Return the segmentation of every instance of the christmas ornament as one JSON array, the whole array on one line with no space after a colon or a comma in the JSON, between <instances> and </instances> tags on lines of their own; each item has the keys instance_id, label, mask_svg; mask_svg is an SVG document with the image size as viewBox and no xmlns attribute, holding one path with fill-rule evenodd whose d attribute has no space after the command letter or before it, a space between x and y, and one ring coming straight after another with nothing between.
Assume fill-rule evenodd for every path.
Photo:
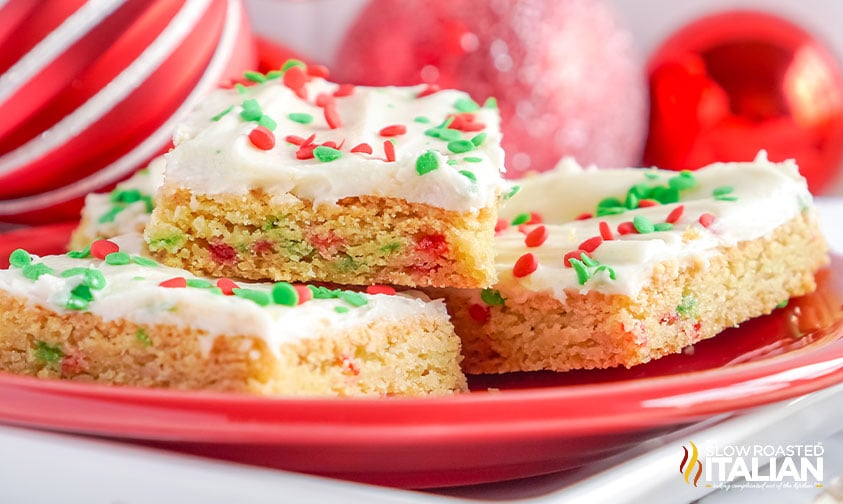
<instances>
[{"instance_id":1,"label":"christmas ornament","mask_svg":"<svg viewBox=\"0 0 843 504\"><path fill-rule=\"evenodd\" d=\"M517 177L527 171L550 169L564 155L574 156L581 162L615 167L638 163L646 128L646 93L643 72L633 57L630 37L618 26L606 5L596 0L498 0L486 3L467 0L432 1L428 0L372 0L347 33L333 65L335 79L368 85L410 85L422 82L437 83L440 87L465 89L479 102L495 96L501 111L509 177Z\"/></svg>"},{"instance_id":2,"label":"christmas ornament","mask_svg":"<svg viewBox=\"0 0 843 504\"><path fill-rule=\"evenodd\" d=\"M108 187L136 170L168 146L175 121L216 85L256 66L254 45L240 0L187 0L180 2L139 0L87 2L74 0L65 2L48 2L41 8L27 8L28 2L11 1L0 7L0 168L0 220L33 223L77 218L83 195Z\"/></svg>"},{"instance_id":3,"label":"christmas ornament","mask_svg":"<svg viewBox=\"0 0 843 504\"><path fill-rule=\"evenodd\" d=\"M736 11L723 13L701 19L680 30L659 48L649 62L651 108L649 136L644 157L645 163L673 169L694 169L716 161L752 160L760 149L766 149L771 160L778 161L795 157L813 192L820 192L827 186L840 166L843 153L843 83L839 66L826 49L806 31L783 19L759 12Z\"/></svg>"}]
</instances>

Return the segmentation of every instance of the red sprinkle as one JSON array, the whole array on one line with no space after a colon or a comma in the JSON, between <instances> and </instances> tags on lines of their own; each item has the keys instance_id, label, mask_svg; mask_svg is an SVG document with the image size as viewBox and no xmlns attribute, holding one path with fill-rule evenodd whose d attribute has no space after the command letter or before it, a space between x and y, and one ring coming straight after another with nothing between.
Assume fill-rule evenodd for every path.
<instances>
[{"instance_id":1,"label":"red sprinkle","mask_svg":"<svg viewBox=\"0 0 843 504\"><path fill-rule=\"evenodd\" d=\"M476 116L472 113L460 113L456 114L452 114L446 117L453 118L449 126L450 129L459 130L465 132L471 132L485 130L485 124L476 121Z\"/></svg>"},{"instance_id":2,"label":"red sprinkle","mask_svg":"<svg viewBox=\"0 0 843 504\"><path fill-rule=\"evenodd\" d=\"M527 247L537 247L542 245L547 239L549 235L547 228L543 225L539 225L527 234L525 238L525 243Z\"/></svg>"},{"instance_id":3,"label":"red sprinkle","mask_svg":"<svg viewBox=\"0 0 843 504\"><path fill-rule=\"evenodd\" d=\"M221 278L216 281L216 286L221 289L224 295L230 296L234 294L233 291L234 288L239 288L239 285L232 280L228 278Z\"/></svg>"},{"instance_id":4,"label":"red sprinkle","mask_svg":"<svg viewBox=\"0 0 843 504\"><path fill-rule=\"evenodd\" d=\"M619 234L623 235L630 234L634 234L638 232L634 225L633 221L626 221L619 224L617 230Z\"/></svg>"},{"instance_id":5,"label":"red sprinkle","mask_svg":"<svg viewBox=\"0 0 843 504\"><path fill-rule=\"evenodd\" d=\"M296 154L296 158L300 160L310 159L314 158L313 152L316 146L312 144L307 144L302 146L297 150Z\"/></svg>"},{"instance_id":6,"label":"red sprinkle","mask_svg":"<svg viewBox=\"0 0 843 504\"><path fill-rule=\"evenodd\" d=\"M679 205L670 212L666 218L665 222L673 224L679 220L683 214L684 210L684 205Z\"/></svg>"},{"instance_id":7,"label":"red sprinkle","mask_svg":"<svg viewBox=\"0 0 843 504\"><path fill-rule=\"evenodd\" d=\"M332 95L325 93L319 93L315 100L315 104L320 107L324 107L335 104L335 99Z\"/></svg>"},{"instance_id":8,"label":"red sprinkle","mask_svg":"<svg viewBox=\"0 0 843 504\"><path fill-rule=\"evenodd\" d=\"M306 139L304 141L301 145L303 146L307 146L313 144L315 140L317 134L313 133Z\"/></svg>"},{"instance_id":9,"label":"red sprinkle","mask_svg":"<svg viewBox=\"0 0 843 504\"><path fill-rule=\"evenodd\" d=\"M312 299L313 295L312 291L310 289L307 285L300 284L296 284L292 286L294 287L298 294L298 305L302 304Z\"/></svg>"},{"instance_id":10,"label":"red sprinkle","mask_svg":"<svg viewBox=\"0 0 843 504\"><path fill-rule=\"evenodd\" d=\"M440 86L436 84L428 84L425 88L416 95L416 98L421 98L435 93L440 91Z\"/></svg>"},{"instance_id":11,"label":"red sprinkle","mask_svg":"<svg viewBox=\"0 0 843 504\"><path fill-rule=\"evenodd\" d=\"M115 243L108 240L98 240L91 243L90 251L92 256L99 259L104 260L107 255L115 252L119 252L119 246Z\"/></svg>"},{"instance_id":12,"label":"red sprinkle","mask_svg":"<svg viewBox=\"0 0 843 504\"><path fill-rule=\"evenodd\" d=\"M285 141L291 144L300 146L304 144L306 140L305 138L299 136L293 135L288 135L285 137Z\"/></svg>"},{"instance_id":13,"label":"red sprinkle","mask_svg":"<svg viewBox=\"0 0 843 504\"><path fill-rule=\"evenodd\" d=\"M468 313L471 318L475 321L481 324L488 322L491 316L491 311L489 306L477 304L473 304L468 307Z\"/></svg>"},{"instance_id":14,"label":"red sprinkle","mask_svg":"<svg viewBox=\"0 0 843 504\"><path fill-rule=\"evenodd\" d=\"M187 288L187 280L183 277L173 277L173 278L163 281L158 286L169 288Z\"/></svg>"},{"instance_id":15,"label":"red sprinkle","mask_svg":"<svg viewBox=\"0 0 843 504\"><path fill-rule=\"evenodd\" d=\"M601 221L599 224L599 229L601 237L606 241L615 239L614 235L607 221Z\"/></svg>"},{"instance_id":16,"label":"red sprinkle","mask_svg":"<svg viewBox=\"0 0 843 504\"><path fill-rule=\"evenodd\" d=\"M330 104L324 108L324 116L327 123L330 128L333 129L339 128L342 124L335 105L334 104Z\"/></svg>"},{"instance_id":17,"label":"red sprinkle","mask_svg":"<svg viewBox=\"0 0 843 504\"><path fill-rule=\"evenodd\" d=\"M393 287L386 285L371 285L366 288L366 293L374 295L374 294L378 294L393 295L397 292Z\"/></svg>"},{"instance_id":18,"label":"red sprinkle","mask_svg":"<svg viewBox=\"0 0 843 504\"><path fill-rule=\"evenodd\" d=\"M283 83L289 88L297 92L304 87L307 81L307 76L304 71L300 66L292 66L284 72L283 79Z\"/></svg>"},{"instance_id":19,"label":"red sprinkle","mask_svg":"<svg viewBox=\"0 0 843 504\"><path fill-rule=\"evenodd\" d=\"M350 152L354 153L358 153L373 154L373 148L367 143L360 143L352 148Z\"/></svg>"},{"instance_id":20,"label":"red sprinkle","mask_svg":"<svg viewBox=\"0 0 843 504\"><path fill-rule=\"evenodd\" d=\"M529 213L530 217L529 220L524 224L539 224L543 222L543 218L540 213L535 212L531 212Z\"/></svg>"},{"instance_id":21,"label":"red sprinkle","mask_svg":"<svg viewBox=\"0 0 843 504\"><path fill-rule=\"evenodd\" d=\"M271 150L275 145L275 136L270 130L263 126L258 126L249 133L249 140L254 146L261 150Z\"/></svg>"},{"instance_id":22,"label":"red sprinkle","mask_svg":"<svg viewBox=\"0 0 843 504\"><path fill-rule=\"evenodd\" d=\"M307 70L307 75L312 76L310 77L327 78L329 75L329 69L322 65L308 65Z\"/></svg>"},{"instance_id":23,"label":"red sprinkle","mask_svg":"<svg viewBox=\"0 0 843 504\"><path fill-rule=\"evenodd\" d=\"M702 213L699 218L699 222L703 227L708 228L715 221L715 217L712 214L708 213Z\"/></svg>"},{"instance_id":24,"label":"red sprinkle","mask_svg":"<svg viewBox=\"0 0 843 504\"><path fill-rule=\"evenodd\" d=\"M498 233L508 228L509 227L509 223L506 219L500 218L497 221L495 228L495 232Z\"/></svg>"},{"instance_id":25,"label":"red sprinkle","mask_svg":"<svg viewBox=\"0 0 843 504\"><path fill-rule=\"evenodd\" d=\"M586 213L588 212L580 214L574 219L577 220L585 220L590 219L594 216L590 213Z\"/></svg>"},{"instance_id":26,"label":"red sprinkle","mask_svg":"<svg viewBox=\"0 0 843 504\"><path fill-rule=\"evenodd\" d=\"M406 126L399 124L384 127L379 131L379 135L387 137L397 136L407 134Z\"/></svg>"},{"instance_id":27,"label":"red sprinkle","mask_svg":"<svg viewBox=\"0 0 843 504\"><path fill-rule=\"evenodd\" d=\"M564 255L563 262L564 267L572 267L570 260L575 259L580 260L583 254L589 257L591 257L587 251L577 249L579 250L574 250L569 252Z\"/></svg>"},{"instance_id":28,"label":"red sprinkle","mask_svg":"<svg viewBox=\"0 0 843 504\"><path fill-rule=\"evenodd\" d=\"M638 208L643 208L656 206L660 204L658 201L650 199L641 199L638 203Z\"/></svg>"},{"instance_id":29,"label":"red sprinkle","mask_svg":"<svg viewBox=\"0 0 843 504\"><path fill-rule=\"evenodd\" d=\"M355 86L352 84L340 84L338 88L334 91L333 96L338 97L342 97L349 96L353 94L355 90Z\"/></svg>"},{"instance_id":30,"label":"red sprinkle","mask_svg":"<svg viewBox=\"0 0 843 504\"><path fill-rule=\"evenodd\" d=\"M323 146L329 147L335 149L339 149L339 147L337 143L335 141L329 140L330 141L326 141L321 144Z\"/></svg>"},{"instance_id":31,"label":"red sprinkle","mask_svg":"<svg viewBox=\"0 0 843 504\"><path fill-rule=\"evenodd\" d=\"M387 162L393 162L396 160L394 144L389 140L385 140L383 146Z\"/></svg>"},{"instance_id":32,"label":"red sprinkle","mask_svg":"<svg viewBox=\"0 0 843 504\"><path fill-rule=\"evenodd\" d=\"M524 277L536 271L538 265L538 261L532 253L526 253L519 258L514 265L512 272L515 277L518 278Z\"/></svg>"},{"instance_id":33,"label":"red sprinkle","mask_svg":"<svg viewBox=\"0 0 843 504\"><path fill-rule=\"evenodd\" d=\"M597 249L602 243L604 239L600 236L594 236L584 241L579 245L579 249L583 250L590 253Z\"/></svg>"}]
</instances>

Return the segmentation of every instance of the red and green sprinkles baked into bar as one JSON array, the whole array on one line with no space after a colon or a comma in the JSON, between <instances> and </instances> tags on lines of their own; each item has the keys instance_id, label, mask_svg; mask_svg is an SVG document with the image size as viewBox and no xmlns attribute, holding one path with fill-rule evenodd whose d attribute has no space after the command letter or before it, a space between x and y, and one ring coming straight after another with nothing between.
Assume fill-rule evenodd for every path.
<instances>
[{"instance_id":1,"label":"red and green sprinkles baked into bar","mask_svg":"<svg viewBox=\"0 0 843 504\"><path fill-rule=\"evenodd\" d=\"M637 365L675 352L749 319L771 312L784 300L815 290L814 273L829 261L825 242L819 231L810 193L794 162L770 163L763 152L753 163L718 163L691 173L645 169L584 170L568 159L554 171L520 181L520 189L502 210L495 241L498 284L488 289L431 289L431 295L445 298L464 349L464 369L469 373L500 373L514 371L587 369Z\"/></svg>"},{"instance_id":2,"label":"red and green sprinkles baked into bar","mask_svg":"<svg viewBox=\"0 0 843 504\"><path fill-rule=\"evenodd\" d=\"M463 92L428 85L378 88L336 84L325 80L327 70L291 60L280 71L247 75L248 84L212 93L179 127L174 138L175 148L166 155L166 182L156 196L156 207L144 234L151 253L164 264L214 276L297 282L320 281L357 285L386 284L409 286L487 287L495 281L493 243L498 205L506 192L498 112L494 99L480 105Z\"/></svg>"},{"instance_id":3,"label":"red and green sprinkles baked into bar","mask_svg":"<svg viewBox=\"0 0 843 504\"><path fill-rule=\"evenodd\" d=\"M431 301L419 292L396 293L390 286L371 286L364 291L284 282L257 284L226 278L197 277L186 271L164 266L140 253L141 236L126 236L113 240L99 240L63 256L39 257L19 248L9 256L10 268L0 271L0 371L41 377L134 386L284 395L375 396L448 394L465 390L466 380L460 369L460 344L441 301Z\"/></svg>"}]
</instances>

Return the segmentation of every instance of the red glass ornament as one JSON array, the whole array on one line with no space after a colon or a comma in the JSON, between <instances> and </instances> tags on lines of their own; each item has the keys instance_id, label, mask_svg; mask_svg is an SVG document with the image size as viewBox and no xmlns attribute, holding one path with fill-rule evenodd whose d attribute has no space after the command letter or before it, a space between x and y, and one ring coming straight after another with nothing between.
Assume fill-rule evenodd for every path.
<instances>
[{"instance_id":1,"label":"red glass ornament","mask_svg":"<svg viewBox=\"0 0 843 504\"><path fill-rule=\"evenodd\" d=\"M527 171L550 169L565 155L576 157L581 163L608 166L622 166L639 163L646 131L646 83L641 64L635 58L630 36L618 26L608 6L600 0L498 0L490 3L471 0L430 1L426 0L371 0L345 35L331 74L336 80L368 85L412 85L424 82L437 84L442 88L466 89L480 103L491 95L497 98L503 121L503 140L509 177L517 177Z\"/></svg>"},{"instance_id":2,"label":"red glass ornament","mask_svg":"<svg viewBox=\"0 0 843 504\"><path fill-rule=\"evenodd\" d=\"M760 149L766 149L771 160L796 159L813 192L821 192L833 178L843 160L843 81L839 65L826 49L809 33L788 21L765 13L745 11L731 11L700 19L677 32L659 48L648 63L651 103L650 128L644 159L645 163L672 169L695 169L715 161L744 161L753 159Z\"/></svg>"}]
</instances>

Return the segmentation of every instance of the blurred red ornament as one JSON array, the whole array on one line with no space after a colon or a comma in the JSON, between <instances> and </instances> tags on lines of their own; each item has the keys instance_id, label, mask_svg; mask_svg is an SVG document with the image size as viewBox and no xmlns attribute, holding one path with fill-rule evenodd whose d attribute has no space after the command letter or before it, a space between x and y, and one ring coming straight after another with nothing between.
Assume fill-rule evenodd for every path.
<instances>
[{"instance_id":1,"label":"blurred red ornament","mask_svg":"<svg viewBox=\"0 0 843 504\"><path fill-rule=\"evenodd\" d=\"M503 145L507 154L508 177L516 177L529 170L544 170L553 167L563 155L575 156L581 163L593 163L604 166L623 166L639 163L646 129L646 85L640 64L634 59L630 36L618 26L608 7L599 0L498 0L490 2L467 0L372 0L346 34L334 66L334 79L368 85L407 85L434 81L444 88L466 89L478 102L496 96L503 119Z\"/></svg>"},{"instance_id":2,"label":"blurred red ornament","mask_svg":"<svg viewBox=\"0 0 843 504\"><path fill-rule=\"evenodd\" d=\"M668 39L653 56L649 64L651 107L649 136L644 157L645 163L672 169L695 169L715 161L744 161L753 159L760 149L766 149L771 160L796 159L813 192L820 192L828 185L841 165L843 153L843 81L840 68L828 51L811 34L785 20L765 13L734 11L703 18L687 26Z\"/></svg>"}]
</instances>

